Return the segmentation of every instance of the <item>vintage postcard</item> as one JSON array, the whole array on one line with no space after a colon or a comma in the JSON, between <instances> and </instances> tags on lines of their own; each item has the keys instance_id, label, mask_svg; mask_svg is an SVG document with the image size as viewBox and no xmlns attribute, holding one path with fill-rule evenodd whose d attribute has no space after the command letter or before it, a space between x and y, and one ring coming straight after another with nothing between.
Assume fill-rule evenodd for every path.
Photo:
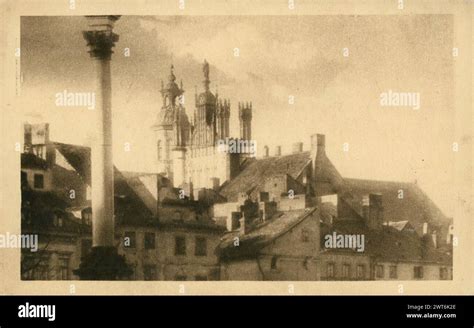
<instances>
[{"instance_id":1,"label":"vintage postcard","mask_svg":"<svg viewBox=\"0 0 474 328\"><path fill-rule=\"evenodd\" d=\"M472 293L472 1L385 1L335 2L293 0L256 2L220 1L95 2L71 1L7 1L2 4L4 90L2 104L2 219L0 238L2 294L425 294Z\"/></svg>"}]
</instances>

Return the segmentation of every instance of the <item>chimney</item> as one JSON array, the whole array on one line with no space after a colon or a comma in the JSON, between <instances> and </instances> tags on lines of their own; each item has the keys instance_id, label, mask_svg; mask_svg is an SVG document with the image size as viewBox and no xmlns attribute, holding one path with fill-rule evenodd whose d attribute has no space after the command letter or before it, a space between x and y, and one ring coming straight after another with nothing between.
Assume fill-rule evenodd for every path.
<instances>
[{"instance_id":1,"label":"chimney","mask_svg":"<svg viewBox=\"0 0 474 328\"><path fill-rule=\"evenodd\" d=\"M317 172L316 158L325 155L325 135L323 134L314 134L312 135L311 136L311 143L310 154L313 164L313 171L315 175Z\"/></svg>"},{"instance_id":2,"label":"chimney","mask_svg":"<svg viewBox=\"0 0 474 328\"><path fill-rule=\"evenodd\" d=\"M241 217L239 221L240 225L239 231L241 235L245 235L246 233L246 222L245 217Z\"/></svg>"},{"instance_id":3,"label":"chimney","mask_svg":"<svg viewBox=\"0 0 474 328\"><path fill-rule=\"evenodd\" d=\"M24 138L23 142L24 146L24 152L27 153L32 152L32 147L31 149L32 143L32 137L31 124L25 123L24 126Z\"/></svg>"},{"instance_id":4,"label":"chimney","mask_svg":"<svg viewBox=\"0 0 474 328\"><path fill-rule=\"evenodd\" d=\"M362 199L362 216L368 223L369 217L369 197L368 195L364 195Z\"/></svg>"},{"instance_id":5,"label":"chimney","mask_svg":"<svg viewBox=\"0 0 474 328\"><path fill-rule=\"evenodd\" d=\"M210 177L211 182L211 186L214 191L218 191L220 186L220 179L216 177L212 177L211 179Z\"/></svg>"},{"instance_id":6,"label":"chimney","mask_svg":"<svg viewBox=\"0 0 474 328\"><path fill-rule=\"evenodd\" d=\"M281 156L281 146L276 146L275 149L275 156Z\"/></svg>"},{"instance_id":7,"label":"chimney","mask_svg":"<svg viewBox=\"0 0 474 328\"><path fill-rule=\"evenodd\" d=\"M228 231L232 231L236 230L239 226L239 221L242 217L242 216L241 212L231 212L231 215L230 220L227 221L227 229Z\"/></svg>"},{"instance_id":8,"label":"chimney","mask_svg":"<svg viewBox=\"0 0 474 328\"><path fill-rule=\"evenodd\" d=\"M264 147L264 157L269 157L269 148L266 144Z\"/></svg>"},{"instance_id":9,"label":"chimney","mask_svg":"<svg viewBox=\"0 0 474 328\"><path fill-rule=\"evenodd\" d=\"M383 224L383 213L382 198L382 194L378 194L372 193L369 196L369 215L368 226L370 229L377 230L381 229Z\"/></svg>"},{"instance_id":10,"label":"chimney","mask_svg":"<svg viewBox=\"0 0 474 328\"><path fill-rule=\"evenodd\" d=\"M325 154L325 135L323 134L317 134L317 154Z\"/></svg>"},{"instance_id":11,"label":"chimney","mask_svg":"<svg viewBox=\"0 0 474 328\"><path fill-rule=\"evenodd\" d=\"M297 142L293 144L293 153L301 153L303 150L303 143L301 142Z\"/></svg>"}]
</instances>

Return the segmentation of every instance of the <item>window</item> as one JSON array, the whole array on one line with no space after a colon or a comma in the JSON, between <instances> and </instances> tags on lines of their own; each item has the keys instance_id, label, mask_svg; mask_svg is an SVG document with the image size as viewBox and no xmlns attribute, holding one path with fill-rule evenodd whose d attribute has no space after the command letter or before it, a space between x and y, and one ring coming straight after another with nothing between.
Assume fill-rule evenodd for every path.
<instances>
[{"instance_id":1,"label":"window","mask_svg":"<svg viewBox=\"0 0 474 328\"><path fill-rule=\"evenodd\" d=\"M398 277L397 266L395 265L391 265L389 268L389 277L392 279L397 279Z\"/></svg>"},{"instance_id":2,"label":"window","mask_svg":"<svg viewBox=\"0 0 474 328\"><path fill-rule=\"evenodd\" d=\"M50 270L49 263L49 255L47 252L46 254L37 256L28 256L22 257L21 266L21 275L22 279L29 280L49 280L49 274Z\"/></svg>"},{"instance_id":3,"label":"window","mask_svg":"<svg viewBox=\"0 0 474 328\"><path fill-rule=\"evenodd\" d=\"M183 220L183 214L179 211L175 211L173 214L173 220L176 222L182 222Z\"/></svg>"},{"instance_id":4,"label":"window","mask_svg":"<svg viewBox=\"0 0 474 328\"><path fill-rule=\"evenodd\" d=\"M309 242L310 240L309 231L307 229L303 229L302 232L301 238L302 242Z\"/></svg>"},{"instance_id":5,"label":"window","mask_svg":"<svg viewBox=\"0 0 474 328\"><path fill-rule=\"evenodd\" d=\"M333 263L328 263L327 266L327 277L330 278L334 278L335 276L335 264Z\"/></svg>"},{"instance_id":6,"label":"window","mask_svg":"<svg viewBox=\"0 0 474 328\"><path fill-rule=\"evenodd\" d=\"M27 173L23 171L21 171L21 188L24 189L28 187L28 184Z\"/></svg>"},{"instance_id":7,"label":"window","mask_svg":"<svg viewBox=\"0 0 474 328\"><path fill-rule=\"evenodd\" d=\"M162 150L161 141L160 139L157 143L157 159L160 161L162 158Z\"/></svg>"},{"instance_id":8,"label":"window","mask_svg":"<svg viewBox=\"0 0 474 328\"><path fill-rule=\"evenodd\" d=\"M34 174L34 188L39 189L43 189L44 187L44 175L42 174Z\"/></svg>"},{"instance_id":9,"label":"window","mask_svg":"<svg viewBox=\"0 0 474 328\"><path fill-rule=\"evenodd\" d=\"M423 267L421 266L415 266L414 269L414 278L417 279L422 279L423 277Z\"/></svg>"},{"instance_id":10,"label":"window","mask_svg":"<svg viewBox=\"0 0 474 328\"><path fill-rule=\"evenodd\" d=\"M207 276L203 275L196 275L195 277L195 281L207 281L207 279L208 281Z\"/></svg>"},{"instance_id":11,"label":"window","mask_svg":"<svg viewBox=\"0 0 474 328\"><path fill-rule=\"evenodd\" d=\"M442 280L447 280L448 278L448 271L446 267L440 267L439 270L439 278Z\"/></svg>"},{"instance_id":12,"label":"window","mask_svg":"<svg viewBox=\"0 0 474 328\"><path fill-rule=\"evenodd\" d=\"M132 231L126 231L124 237L124 247L127 248L135 248L136 246L136 233Z\"/></svg>"},{"instance_id":13,"label":"window","mask_svg":"<svg viewBox=\"0 0 474 328\"><path fill-rule=\"evenodd\" d=\"M150 232L146 232L144 236L144 249L155 249L155 233Z\"/></svg>"},{"instance_id":14,"label":"window","mask_svg":"<svg viewBox=\"0 0 474 328\"><path fill-rule=\"evenodd\" d=\"M382 265L377 265L376 264L375 269L376 278L384 278L384 266Z\"/></svg>"},{"instance_id":15,"label":"window","mask_svg":"<svg viewBox=\"0 0 474 328\"><path fill-rule=\"evenodd\" d=\"M63 218L57 214L54 214L53 219L53 225L56 227L62 227L63 225Z\"/></svg>"},{"instance_id":16,"label":"window","mask_svg":"<svg viewBox=\"0 0 474 328\"><path fill-rule=\"evenodd\" d=\"M42 264L42 263L33 269L33 279L36 280L50 280L49 277L49 273L50 269L48 265L46 264Z\"/></svg>"},{"instance_id":17,"label":"window","mask_svg":"<svg viewBox=\"0 0 474 328\"><path fill-rule=\"evenodd\" d=\"M59 258L59 266L58 279L61 280L69 280L69 257L65 256Z\"/></svg>"},{"instance_id":18,"label":"window","mask_svg":"<svg viewBox=\"0 0 474 328\"><path fill-rule=\"evenodd\" d=\"M91 211L87 210L84 210L82 213L82 223L85 225L91 225L92 221L92 215Z\"/></svg>"},{"instance_id":19,"label":"window","mask_svg":"<svg viewBox=\"0 0 474 328\"><path fill-rule=\"evenodd\" d=\"M175 255L186 255L186 242L185 237L181 236L176 236L175 239Z\"/></svg>"},{"instance_id":20,"label":"window","mask_svg":"<svg viewBox=\"0 0 474 328\"><path fill-rule=\"evenodd\" d=\"M272 270L276 270L277 268L277 264L278 260L277 256L273 256L271 260L271 268Z\"/></svg>"},{"instance_id":21,"label":"window","mask_svg":"<svg viewBox=\"0 0 474 328\"><path fill-rule=\"evenodd\" d=\"M157 280L157 276L156 267L153 265L144 265L143 269L144 279L146 281Z\"/></svg>"},{"instance_id":22,"label":"window","mask_svg":"<svg viewBox=\"0 0 474 328\"><path fill-rule=\"evenodd\" d=\"M350 278L350 264L343 264L342 270L342 274L343 278Z\"/></svg>"},{"instance_id":23,"label":"window","mask_svg":"<svg viewBox=\"0 0 474 328\"><path fill-rule=\"evenodd\" d=\"M357 272L356 272L358 280L359 279L364 279L365 277L365 266L364 264L361 264L357 265Z\"/></svg>"},{"instance_id":24,"label":"window","mask_svg":"<svg viewBox=\"0 0 474 328\"><path fill-rule=\"evenodd\" d=\"M185 281L187 280L187 276L185 275L176 275L175 278L176 281Z\"/></svg>"},{"instance_id":25,"label":"window","mask_svg":"<svg viewBox=\"0 0 474 328\"><path fill-rule=\"evenodd\" d=\"M195 248L195 256L206 256L207 254L207 241L205 238L201 237L196 237L195 243L196 241Z\"/></svg>"},{"instance_id":26,"label":"window","mask_svg":"<svg viewBox=\"0 0 474 328\"><path fill-rule=\"evenodd\" d=\"M91 250L92 246L92 241L88 239L82 239L81 242L81 257L84 257L88 255Z\"/></svg>"}]
</instances>

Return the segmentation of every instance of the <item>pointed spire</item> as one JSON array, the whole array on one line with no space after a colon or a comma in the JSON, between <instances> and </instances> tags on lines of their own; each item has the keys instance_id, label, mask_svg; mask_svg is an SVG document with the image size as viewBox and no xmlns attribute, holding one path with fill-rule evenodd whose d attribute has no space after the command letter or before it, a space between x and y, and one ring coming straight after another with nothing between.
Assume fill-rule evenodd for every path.
<instances>
[{"instance_id":1,"label":"pointed spire","mask_svg":"<svg viewBox=\"0 0 474 328\"><path fill-rule=\"evenodd\" d=\"M173 71L174 69L174 65L172 64L170 68L170 72L169 79L170 82L174 82L176 79L176 78Z\"/></svg>"},{"instance_id":2,"label":"pointed spire","mask_svg":"<svg viewBox=\"0 0 474 328\"><path fill-rule=\"evenodd\" d=\"M203 83L204 85L205 91L209 91L209 86L210 82L209 77L209 65L205 58L203 66L204 79Z\"/></svg>"}]
</instances>

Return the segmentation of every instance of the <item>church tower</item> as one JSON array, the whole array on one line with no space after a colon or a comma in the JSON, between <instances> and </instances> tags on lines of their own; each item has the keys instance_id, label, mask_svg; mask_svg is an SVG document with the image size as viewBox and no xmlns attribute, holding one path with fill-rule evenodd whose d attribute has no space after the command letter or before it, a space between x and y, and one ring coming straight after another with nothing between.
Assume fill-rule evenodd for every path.
<instances>
[{"instance_id":1,"label":"church tower","mask_svg":"<svg viewBox=\"0 0 474 328\"><path fill-rule=\"evenodd\" d=\"M243 140L251 140L251 131L252 109L252 102L249 103L239 102L238 106L239 108L240 133L240 138Z\"/></svg>"},{"instance_id":2,"label":"church tower","mask_svg":"<svg viewBox=\"0 0 474 328\"><path fill-rule=\"evenodd\" d=\"M229 136L229 129L230 107L230 102L228 99L224 99L223 102L220 98L218 101L217 114L217 131L218 139L223 140L230 137Z\"/></svg>"},{"instance_id":3,"label":"church tower","mask_svg":"<svg viewBox=\"0 0 474 328\"><path fill-rule=\"evenodd\" d=\"M178 161L185 158L182 155L184 149L189 141L189 131L190 125L184 108L182 104L182 97L184 93L182 82L180 86L177 85L173 66L171 64L170 73L166 87L163 82L161 84L162 106L157 118L156 123L151 127L155 132L156 139L157 163L157 168L158 172L173 180L174 170L174 166L173 159L178 157ZM176 148L180 148L180 155L174 154ZM179 174L184 176L185 172L179 172ZM183 162L180 166L185 167Z\"/></svg>"},{"instance_id":4,"label":"church tower","mask_svg":"<svg viewBox=\"0 0 474 328\"><path fill-rule=\"evenodd\" d=\"M204 78L203 82L204 90L198 97L196 94L196 104L194 127L192 139L192 144L194 148L202 148L216 145L217 131L217 119L216 115L217 107L217 97L211 92L209 87L210 83L209 74L209 65L205 59L203 67Z\"/></svg>"}]
</instances>

